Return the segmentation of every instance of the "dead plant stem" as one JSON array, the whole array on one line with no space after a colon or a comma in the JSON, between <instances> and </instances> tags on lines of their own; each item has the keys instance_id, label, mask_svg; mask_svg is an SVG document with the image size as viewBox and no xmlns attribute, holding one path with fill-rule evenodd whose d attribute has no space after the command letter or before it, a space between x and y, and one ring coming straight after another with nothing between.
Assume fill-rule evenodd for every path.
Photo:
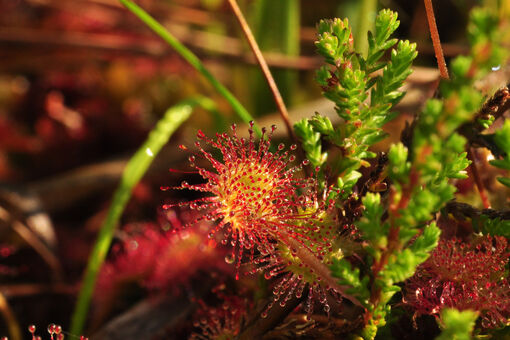
<instances>
[{"instance_id":1,"label":"dead plant stem","mask_svg":"<svg viewBox=\"0 0 510 340\"><path fill-rule=\"evenodd\" d=\"M473 152L470 146L467 146L466 151L467 149L467 156L470 161L471 159L471 163L469 168L473 177L473 179L476 185L481 199L483 204L484 208L487 209L491 208L490 202L486 191L478 171L476 164L476 157Z\"/></svg>"},{"instance_id":2,"label":"dead plant stem","mask_svg":"<svg viewBox=\"0 0 510 340\"><path fill-rule=\"evenodd\" d=\"M292 128L288 112L281 95L277 87L274 79L265 60L249 26L238 5L236 0L228 0L229 4L237 19L245 36L266 80L273 95L275 102L288 131L289 136L296 144L297 139Z\"/></svg>"}]
</instances>

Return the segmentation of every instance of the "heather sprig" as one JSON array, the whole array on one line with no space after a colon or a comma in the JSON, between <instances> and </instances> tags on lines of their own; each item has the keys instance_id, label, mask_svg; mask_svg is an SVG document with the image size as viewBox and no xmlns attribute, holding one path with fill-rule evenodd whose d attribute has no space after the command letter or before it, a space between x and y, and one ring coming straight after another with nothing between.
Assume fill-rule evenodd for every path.
<instances>
[{"instance_id":1,"label":"heather sprig","mask_svg":"<svg viewBox=\"0 0 510 340\"><path fill-rule=\"evenodd\" d=\"M302 139L305 151L315 165L324 165L328 154L322 152L320 138L322 136L341 149L341 153L334 163L337 189L342 190L342 197L348 197L361 175L357 170L362 166L369 166L367 159L375 157L375 153L368 150L370 146L386 137L381 127L396 116L389 110L401 100L405 93L398 90L411 72L411 63L417 57L416 44L389 38L398 26L397 14L388 10L382 10L376 18L374 33L369 33L368 39L369 43L368 56L365 58L354 50L351 29L347 20L334 19L321 21L318 26L319 37L316 43L318 51L329 65L321 68L317 73L317 80L322 87L324 96L334 102L337 113L346 122L334 128L329 119L317 113L309 120L303 120L295 124L296 134ZM382 55L396 44L388 61L381 61ZM376 74L377 69L382 71Z\"/></svg>"},{"instance_id":2,"label":"heather sprig","mask_svg":"<svg viewBox=\"0 0 510 340\"><path fill-rule=\"evenodd\" d=\"M499 91L483 106L484 96L476 87L475 83L490 71L508 60L508 52L503 47L502 36L497 28L498 19L496 14L484 8L474 8L471 15L468 29L471 45L471 53L466 56L459 56L453 59L450 66L451 79L442 81L439 88L442 99L432 99L428 100L414 130L413 138L414 148L420 148L425 145L425 149L432 148L436 150L444 149L443 162L448 162L448 153L451 149L455 155L462 151L466 142L459 135L466 138L470 146L476 145L489 147L492 151L498 149L490 135L481 135L482 131L490 127L492 123L504 113L506 101L508 101L508 90ZM443 148L446 142L447 148Z\"/></svg>"},{"instance_id":3,"label":"heather sprig","mask_svg":"<svg viewBox=\"0 0 510 340\"><path fill-rule=\"evenodd\" d=\"M475 79L479 79L481 72L471 74L473 63L472 57L460 57L452 62L452 80L443 82L439 88L444 99L432 99L427 102L423 112L411 127L413 132L405 134L404 144L398 144L391 147L388 156L387 175L392 185L384 202L380 193L368 193L362 198L363 216L356 224L364 240L368 241L366 250L371 260L371 271L365 273L352 270L345 259L337 262L332 266L333 273L340 278L340 284L352 283L353 288L347 291L355 295L367 307L366 326L360 333L365 339L371 339L376 335L377 329L385 324L387 313L391 310L388 302L400 288L397 283L402 282L412 276L418 266L426 260L438 243L440 232L434 221L436 215L448 202L454 198L455 188L449 181L468 177L466 169L470 162L465 151L466 138L457 133L461 126L471 119L482 105L483 96L471 86ZM367 292L371 293L367 299Z\"/></svg>"},{"instance_id":4,"label":"heather sprig","mask_svg":"<svg viewBox=\"0 0 510 340\"><path fill-rule=\"evenodd\" d=\"M482 107L484 97L477 88L476 83L490 72L498 70L509 61L510 55L505 44L508 39L508 31L500 28L510 25L510 21L506 18L498 18L497 14L486 8L477 7L472 10L468 27L468 35L471 46L471 51L469 55L456 57L451 63L452 79L441 84L441 93L445 97L444 105L441 109L440 121L435 126L442 132L442 136L446 136L454 131L458 132L468 139L470 145L487 147L498 157L498 146L494 145L491 134L480 134L492 125L496 119L500 118L510 105L510 98L508 87L504 87L496 91L492 98L488 99ZM494 91L494 87L488 87L487 91Z\"/></svg>"},{"instance_id":5,"label":"heather sprig","mask_svg":"<svg viewBox=\"0 0 510 340\"><path fill-rule=\"evenodd\" d=\"M354 289L347 292L356 295L367 307L366 325L361 334L364 339L372 339L377 333L377 328L384 326L386 315L390 310L388 302L400 289L398 284L412 276L419 265L425 261L438 242L440 231L433 220L434 216L453 196L455 189L448 181L452 178L461 178L466 176L464 170L468 163L465 158L465 153L458 154L457 158L452 156L450 163L441 163L444 154L438 150L429 154L426 162L421 155L411 158L406 147L400 143L392 146L388 154L388 177L392 184L385 204L381 200L381 194L368 192L362 199L364 210L362 218L355 223L366 243L365 249L370 256L372 263L368 276L359 277L357 272L349 271L345 263L335 263L332 267L333 274L340 278L340 284L355 282ZM440 166L434 170L428 166L432 162Z\"/></svg>"},{"instance_id":6,"label":"heather sprig","mask_svg":"<svg viewBox=\"0 0 510 340\"><path fill-rule=\"evenodd\" d=\"M476 7L471 11L467 31L467 35L472 47L472 55L478 71L483 75L491 71L500 67L504 64L509 56L508 51L508 42L509 34L506 28L508 28L508 18L500 18L494 10L486 7Z\"/></svg>"},{"instance_id":7,"label":"heather sprig","mask_svg":"<svg viewBox=\"0 0 510 340\"><path fill-rule=\"evenodd\" d=\"M490 126L506 109L497 107L496 102L505 97L505 91L499 91L483 106L483 95L472 85L490 70L489 64L479 58L491 58L490 54L482 57L478 54L481 40L486 48L491 45L497 45L495 37L489 29L476 30L474 27L481 25L475 19L481 15L490 15L483 10L477 8L471 18L470 30L477 38L472 37L473 47L472 54L466 57L460 56L452 61L451 68L452 79L444 81L440 84L440 93L443 99L431 99L425 105L424 111L415 124L414 133L408 142L412 149L411 158L413 164L411 170L416 167L421 179L429 180L429 186L432 190L427 193L427 185L421 192L423 199L417 201L422 208L436 204L430 212L439 211L453 196L454 190L444 179L460 179L466 177L465 169L469 163L464 150L474 145L492 146L490 150L501 149L505 142L505 124L502 132L497 132L499 146L491 135L481 135L482 131ZM438 315L446 307L453 307L461 310L470 309L478 311L484 328L500 327L508 322L508 283L501 266L497 270L489 264L497 260L505 266L507 262L506 247L506 237L495 237L493 243L490 237L478 245L471 245L442 240L430 258L420 266L414 276L406 282L406 293L404 301L411 304L417 313L428 313ZM495 235L504 235L505 220L490 217L483 214L472 215L473 231L482 231L486 234ZM485 275L481 267L490 271L494 268L499 274L491 272ZM450 329L450 332L469 333L470 330L464 331ZM505 162L503 157L495 163L501 166ZM442 316L448 318L450 312L443 312ZM429 266L436 262L436 269ZM449 331L445 331L442 336L446 337ZM493 212L486 208L487 215ZM442 274L433 274L437 270ZM476 313L471 318L476 319ZM493 251L500 252L499 256Z\"/></svg>"}]
</instances>

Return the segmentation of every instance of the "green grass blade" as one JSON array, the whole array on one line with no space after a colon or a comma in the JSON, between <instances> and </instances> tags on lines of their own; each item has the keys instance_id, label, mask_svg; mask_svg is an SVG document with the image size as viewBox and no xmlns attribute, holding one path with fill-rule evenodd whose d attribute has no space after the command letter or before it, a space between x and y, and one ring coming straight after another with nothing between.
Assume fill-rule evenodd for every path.
<instances>
[{"instance_id":1,"label":"green grass blade","mask_svg":"<svg viewBox=\"0 0 510 340\"><path fill-rule=\"evenodd\" d=\"M289 56L298 56L300 51L300 0L259 0L253 3L254 23L254 33L260 48L263 52L270 52L283 54ZM275 111L277 109L272 99L272 95L268 87L267 82L260 72L260 70L253 70L254 75L252 83L250 86L251 97L253 101L253 111L256 116L266 113ZM292 100L295 96L295 90L298 83L298 72L294 70L273 70L272 72L285 104L292 105ZM260 100L263 98L267 100Z\"/></svg>"},{"instance_id":2,"label":"green grass blade","mask_svg":"<svg viewBox=\"0 0 510 340\"><path fill-rule=\"evenodd\" d=\"M114 194L113 199L106 218L101 227L96 242L90 255L80 291L71 322L71 334L78 334L82 333L99 270L104 261L109 250L115 229L124 209L130 198L134 187L142 177L160 150L168 141L170 137L182 123L190 117L193 107L198 105L208 110L215 110L215 103L206 98L200 97L183 101L167 110L164 115L149 134L147 139L144 143L131 158L123 172L121 181Z\"/></svg>"},{"instance_id":3,"label":"green grass blade","mask_svg":"<svg viewBox=\"0 0 510 340\"><path fill-rule=\"evenodd\" d=\"M247 123L255 119L250 114L231 92L217 80L194 53L182 44L162 25L140 7L131 1L129 0L119 0L126 8L141 20L152 30L166 42L193 67L208 80L213 87L226 99L240 118ZM259 127L255 124L254 128L255 132L260 136L261 132Z\"/></svg>"}]
</instances>

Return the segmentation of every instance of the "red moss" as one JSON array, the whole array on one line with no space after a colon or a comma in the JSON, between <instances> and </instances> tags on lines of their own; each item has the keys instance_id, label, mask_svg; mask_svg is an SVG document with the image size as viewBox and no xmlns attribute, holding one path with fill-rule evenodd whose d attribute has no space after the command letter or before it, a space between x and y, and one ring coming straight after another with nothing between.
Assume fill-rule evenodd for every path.
<instances>
[{"instance_id":1,"label":"red moss","mask_svg":"<svg viewBox=\"0 0 510 340\"><path fill-rule=\"evenodd\" d=\"M194 274L201 270L208 270L212 267L221 270L226 268L222 268L224 253L216 250L215 243L207 239L207 233L202 230L207 228L199 228L192 230L182 230L178 232L164 232L154 225L148 224L143 226L142 233L128 237L114 247L112 259L104 264L98 278L95 300L99 303L103 303L115 296L123 285L134 282L153 291L162 291L179 292L183 285L186 285ZM202 226L206 223L202 222Z\"/></svg>"},{"instance_id":2,"label":"red moss","mask_svg":"<svg viewBox=\"0 0 510 340\"><path fill-rule=\"evenodd\" d=\"M248 305L247 300L236 296L225 296L221 295L223 302L221 306L217 307L207 307L203 301L199 301L201 308L197 313L197 317L193 324L195 328L199 328L200 331L192 334L189 339L192 340L235 340L239 334L243 320L246 316Z\"/></svg>"},{"instance_id":3,"label":"red moss","mask_svg":"<svg viewBox=\"0 0 510 340\"><path fill-rule=\"evenodd\" d=\"M510 256L506 238L497 236L493 237L488 236L475 240L469 244L456 240L442 240L429 259L419 267L416 273L406 284L404 302L415 310L419 314L439 315L443 308L452 307L461 310L471 309L479 312L482 319L482 327L487 328L499 327L509 322L510 318L510 285L506 268Z\"/></svg>"}]
</instances>

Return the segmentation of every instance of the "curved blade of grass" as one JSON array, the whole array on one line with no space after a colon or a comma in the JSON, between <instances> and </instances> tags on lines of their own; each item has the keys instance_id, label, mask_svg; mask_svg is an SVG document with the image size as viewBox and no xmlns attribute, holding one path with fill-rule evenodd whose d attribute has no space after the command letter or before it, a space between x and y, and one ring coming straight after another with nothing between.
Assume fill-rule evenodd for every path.
<instances>
[{"instance_id":1,"label":"curved blade of grass","mask_svg":"<svg viewBox=\"0 0 510 340\"><path fill-rule=\"evenodd\" d=\"M22 340L23 338L21 334L21 330L18 322L15 315L6 298L0 291L0 314L2 314L4 321L7 326L10 336L10 340Z\"/></svg>"},{"instance_id":2,"label":"curved blade of grass","mask_svg":"<svg viewBox=\"0 0 510 340\"><path fill-rule=\"evenodd\" d=\"M231 92L217 80L203 64L195 54L182 44L162 25L140 7L131 1L129 0L119 0L124 6L141 20L152 30L173 48L193 67L207 79L210 83L229 103L240 118L246 123L254 120L250 114ZM254 129L258 136L261 137L261 129L255 124Z\"/></svg>"},{"instance_id":3,"label":"curved blade of grass","mask_svg":"<svg viewBox=\"0 0 510 340\"><path fill-rule=\"evenodd\" d=\"M131 196L133 188L143 176L155 157L179 126L190 117L193 108L198 105L209 111L216 111L215 104L209 99L201 97L186 100L168 109L164 115L149 134L147 139L144 143L131 158L123 172L120 183L115 192L106 218L101 227L95 244L90 255L73 315L71 321L71 334L81 334L83 329L97 277L98 272L106 257L118 222Z\"/></svg>"}]
</instances>

